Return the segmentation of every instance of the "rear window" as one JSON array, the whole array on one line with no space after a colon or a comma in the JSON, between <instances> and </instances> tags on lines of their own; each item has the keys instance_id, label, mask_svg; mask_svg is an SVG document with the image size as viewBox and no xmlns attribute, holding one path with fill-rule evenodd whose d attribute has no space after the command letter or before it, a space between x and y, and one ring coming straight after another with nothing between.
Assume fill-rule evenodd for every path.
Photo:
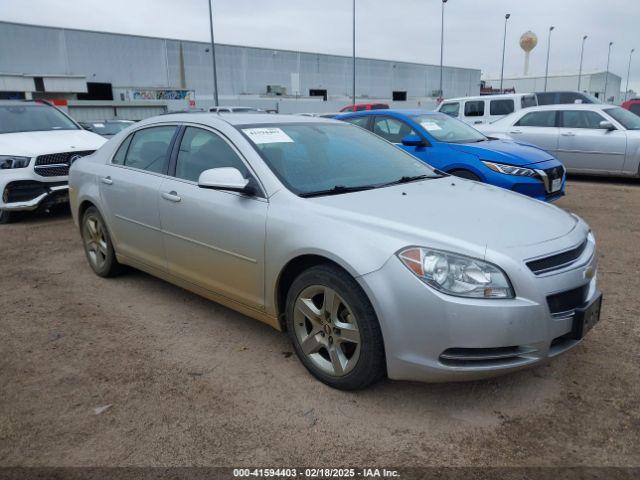
<instances>
[{"instance_id":1,"label":"rear window","mask_svg":"<svg viewBox=\"0 0 640 480\"><path fill-rule=\"evenodd\" d=\"M69 118L55 108L43 105L33 104L26 104L24 105L12 105L0 106L0 133L9 133L39 131L66 130L77 130L78 128Z\"/></svg>"},{"instance_id":2,"label":"rear window","mask_svg":"<svg viewBox=\"0 0 640 480\"><path fill-rule=\"evenodd\" d=\"M473 117L484 116L484 100L478 101L466 101L464 110L465 112L465 116L469 117Z\"/></svg>"},{"instance_id":3,"label":"rear window","mask_svg":"<svg viewBox=\"0 0 640 480\"><path fill-rule=\"evenodd\" d=\"M503 99L499 100L490 100L490 115L507 115L514 112L515 108L513 99Z\"/></svg>"},{"instance_id":4,"label":"rear window","mask_svg":"<svg viewBox=\"0 0 640 480\"><path fill-rule=\"evenodd\" d=\"M529 95L521 97L521 106L523 109L526 108L539 105L538 104L535 95Z\"/></svg>"}]
</instances>

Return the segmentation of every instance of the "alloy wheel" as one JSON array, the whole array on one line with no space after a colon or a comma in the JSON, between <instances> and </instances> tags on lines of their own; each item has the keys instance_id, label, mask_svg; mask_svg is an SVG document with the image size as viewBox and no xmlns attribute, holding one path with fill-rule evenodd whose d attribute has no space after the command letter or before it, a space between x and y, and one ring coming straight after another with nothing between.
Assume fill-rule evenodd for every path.
<instances>
[{"instance_id":1,"label":"alloy wheel","mask_svg":"<svg viewBox=\"0 0 640 480\"><path fill-rule=\"evenodd\" d=\"M91 264L95 270L102 270L107 260L108 250L107 238L104 226L100 218L94 215L86 215L84 223L84 236L85 248Z\"/></svg>"},{"instance_id":2,"label":"alloy wheel","mask_svg":"<svg viewBox=\"0 0 640 480\"><path fill-rule=\"evenodd\" d=\"M319 285L313 285L304 289L297 297L294 308L295 334L303 354L317 367L327 374L338 377L348 374L357 364L360 353L361 337L356 318L348 304L340 297L336 291L328 287Z\"/></svg>"}]
</instances>

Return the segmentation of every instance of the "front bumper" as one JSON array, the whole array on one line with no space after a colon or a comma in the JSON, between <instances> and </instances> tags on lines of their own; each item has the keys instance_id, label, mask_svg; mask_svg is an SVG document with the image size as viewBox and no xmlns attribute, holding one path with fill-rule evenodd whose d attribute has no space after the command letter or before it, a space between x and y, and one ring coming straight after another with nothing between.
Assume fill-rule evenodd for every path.
<instances>
[{"instance_id":1,"label":"front bumper","mask_svg":"<svg viewBox=\"0 0 640 480\"><path fill-rule=\"evenodd\" d=\"M40 208L44 208L56 204L68 202L68 186L67 182L42 182L26 180L19 180L5 184L2 192L2 196L0 200L0 209L7 211L32 211Z\"/></svg>"},{"instance_id":2,"label":"front bumper","mask_svg":"<svg viewBox=\"0 0 640 480\"><path fill-rule=\"evenodd\" d=\"M384 339L389 379L435 382L474 380L510 372L537 364L571 349L581 341L572 335L576 311L600 298L601 294L597 287L595 250L591 248L572 266L555 273L536 276L524 266L514 284L517 297L513 299L498 300L472 299L449 296L433 290L416 277L394 256L378 271L359 277L359 282L370 298L378 315ZM573 309L554 313L548 297L579 289L581 293L579 304Z\"/></svg>"}]
</instances>

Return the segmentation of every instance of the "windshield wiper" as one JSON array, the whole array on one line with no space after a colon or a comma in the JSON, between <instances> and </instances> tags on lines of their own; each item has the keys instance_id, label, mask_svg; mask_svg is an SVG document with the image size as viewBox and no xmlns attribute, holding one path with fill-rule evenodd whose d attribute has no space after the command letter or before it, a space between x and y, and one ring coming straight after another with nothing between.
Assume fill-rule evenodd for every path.
<instances>
[{"instance_id":1,"label":"windshield wiper","mask_svg":"<svg viewBox=\"0 0 640 480\"><path fill-rule=\"evenodd\" d=\"M347 193L369 190L373 189L378 187L375 185L369 185L357 186L349 187L341 185L337 185L329 189L307 192L300 193L299 196L305 198L320 196L326 196Z\"/></svg>"},{"instance_id":2,"label":"windshield wiper","mask_svg":"<svg viewBox=\"0 0 640 480\"><path fill-rule=\"evenodd\" d=\"M421 180L439 178L440 176L421 174L423 175L407 176L403 176L397 180L379 185L379 187L383 187L401 184L409 183Z\"/></svg>"}]
</instances>

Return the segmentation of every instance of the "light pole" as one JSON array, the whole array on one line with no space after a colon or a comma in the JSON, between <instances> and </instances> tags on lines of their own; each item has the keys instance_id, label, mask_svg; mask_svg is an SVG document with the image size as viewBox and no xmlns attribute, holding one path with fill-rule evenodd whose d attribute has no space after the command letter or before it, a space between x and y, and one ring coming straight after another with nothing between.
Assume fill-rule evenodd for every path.
<instances>
[{"instance_id":1,"label":"light pole","mask_svg":"<svg viewBox=\"0 0 640 480\"><path fill-rule=\"evenodd\" d=\"M631 49L630 53L629 58L628 70L626 83L625 94L624 100L626 101L627 99L629 87L629 81L631 62L633 52L634 54L635 49Z\"/></svg>"},{"instance_id":2,"label":"light pole","mask_svg":"<svg viewBox=\"0 0 640 480\"><path fill-rule=\"evenodd\" d=\"M582 39L582 44L581 48L580 61L579 71L578 80L578 86L577 90L580 91L581 85L581 76L583 64L583 58L585 42L588 37L587 35L584 35Z\"/></svg>"},{"instance_id":3,"label":"light pole","mask_svg":"<svg viewBox=\"0 0 640 480\"><path fill-rule=\"evenodd\" d=\"M441 38L440 61L440 70L439 93L439 97L444 98L443 91L443 53L444 31L444 7L447 0L442 0L441 19Z\"/></svg>"},{"instance_id":4,"label":"light pole","mask_svg":"<svg viewBox=\"0 0 640 480\"><path fill-rule=\"evenodd\" d=\"M545 74L544 89L545 93L547 91L548 77L549 58L550 54L550 49L551 33L554 29L555 27L554 26L550 26L548 34L548 44L547 48L546 65Z\"/></svg>"},{"instance_id":5,"label":"light pole","mask_svg":"<svg viewBox=\"0 0 640 480\"><path fill-rule=\"evenodd\" d=\"M210 33L211 41L211 45L213 72L213 92L214 106L219 106L218 98L218 94L217 73L216 69L215 48L213 22L212 4L213 0L208 0L209 8Z\"/></svg>"},{"instance_id":6,"label":"light pole","mask_svg":"<svg viewBox=\"0 0 640 480\"><path fill-rule=\"evenodd\" d=\"M507 22L510 17L510 13L506 13L508 14L505 14L504 33L503 39L502 60L501 72L500 85L500 93L503 93L503 86L504 66L505 54L506 42Z\"/></svg>"},{"instance_id":7,"label":"light pole","mask_svg":"<svg viewBox=\"0 0 640 480\"><path fill-rule=\"evenodd\" d=\"M611 48L613 44L613 42L609 42L609 47L608 51L607 64L605 75L604 99L604 103L607 103L607 90L608 84L609 68L610 60Z\"/></svg>"},{"instance_id":8,"label":"light pole","mask_svg":"<svg viewBox=\"0 0 640 480\"><path fill-rule=\"evenodd\" d=\"M355 21L356 15L356 0L353 0L352 5L352 70L352 104L356 104L356 25Z\"/></svg>"}]
</instances>

